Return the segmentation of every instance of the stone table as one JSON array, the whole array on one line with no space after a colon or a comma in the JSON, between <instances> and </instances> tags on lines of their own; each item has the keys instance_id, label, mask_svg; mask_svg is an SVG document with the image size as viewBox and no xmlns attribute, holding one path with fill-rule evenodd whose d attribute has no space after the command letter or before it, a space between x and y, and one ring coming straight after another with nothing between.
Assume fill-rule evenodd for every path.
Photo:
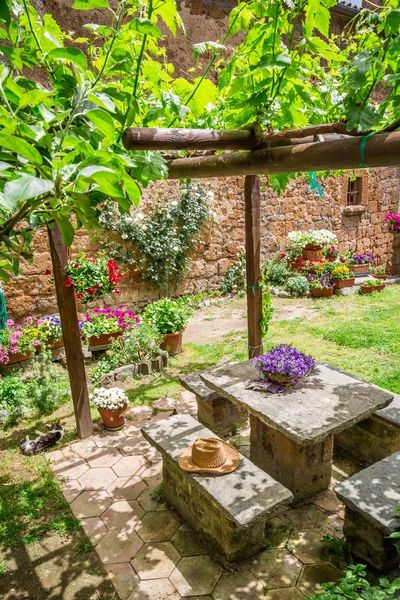
<instances>
[{"instance_id":1,"label":"stone table","mask_svg":"<svg viewBox=\"0 0 400 600\"><path fill-rule=\"evenodd\" d=\"M202 373L201 377L208 386L249 413L251 430L250 443L250 455L253 462L292 491L297 502L328 488L331 476L334 435L368 417L376 411L388 405L393 400L393 394L378 388L326 364L319 364L317 373L308 380L277 394L249 389L248 384L261 376L254 368L251 360L240 363L230 363Z\"/></svg>"}]
</instances>

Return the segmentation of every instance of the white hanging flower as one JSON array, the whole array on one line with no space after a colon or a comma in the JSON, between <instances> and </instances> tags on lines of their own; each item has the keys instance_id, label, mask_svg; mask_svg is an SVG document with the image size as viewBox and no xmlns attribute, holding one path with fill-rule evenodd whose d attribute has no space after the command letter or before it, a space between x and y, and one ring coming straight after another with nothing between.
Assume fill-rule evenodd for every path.
<instances>
[{"instance_id":1,"label":"white hanging flower","mask_svg":"<svg viewBox=\"0 0 400 600\"><path fill-rule=\"evenodd\" d=\"M215 196L214 192L212 191L208 191L207 193L207 197L212 201L214 200Z\"/></svg>"},{"instance_id":2,"label":"white hanging flower","mask_svg":"<svg viewBox=\"0 0 400 600\"><path fill-rule=\"evenodd\" d=\"M128 235L124 233L124 234L121 235L121 238L124 240L128 239Z\"/></svg>"},{"instance_id":3,"label":"white hanging flower","mask_svg":"<svg viewBox=\"0 0 400 600\"><path fill-rule=\"evenodd\" d=\"M178 206L178 202L176 201L172 201L171 204L171 206L175 206L174 207Z\"/></svg>"},{"instance_id":4,"label":"white hanging flower","mask_svg":"<svg viewBox=\"0 0 400 600\"><path fill-rule=\"evenodd\" d=\"M126 217L125 218L125 222L129 224L132 223L133 220L132 217L128 216Z\"/></svg>"}]
</instances>

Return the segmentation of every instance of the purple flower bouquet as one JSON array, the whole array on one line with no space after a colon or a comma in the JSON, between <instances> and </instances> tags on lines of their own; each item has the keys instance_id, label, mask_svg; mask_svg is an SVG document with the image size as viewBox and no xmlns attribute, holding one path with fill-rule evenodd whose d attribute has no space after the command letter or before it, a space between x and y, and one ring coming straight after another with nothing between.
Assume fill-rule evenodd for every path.
<instances>
[{"instance_id":1,"label":"purple flower bouquet","mask_svg":"<svg viewBox=\"0 0 400 600\"><path fill-rule=\"evenodd\" d=\"M294 385L300 380L305 378L312 373L316 371L316 365L314 359L310 356L308 356L289 345L282 344L275 347L267 353L259 356L254 359L253 363L256 369L271 381L278 383L289 385Z\"/></svg>"}]
</instances>

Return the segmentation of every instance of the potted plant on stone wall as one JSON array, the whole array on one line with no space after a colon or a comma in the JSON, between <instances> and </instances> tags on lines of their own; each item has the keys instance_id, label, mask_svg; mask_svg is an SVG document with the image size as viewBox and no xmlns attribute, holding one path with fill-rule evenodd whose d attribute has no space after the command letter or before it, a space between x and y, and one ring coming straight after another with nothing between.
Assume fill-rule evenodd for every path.
<instances>
[{"instance_id":1,"label":"potted plant on stone wall","mask_svg":"<svg viewBox=\"0 0 400 600\"><path fill-rule=\"evenodd\" d=\"M376 279L372 279L367 281L361 285L360 286L360 290L362 294L370 294L375 292L382 291L385 287L385 283L381 282L381 281Z\"/></svg>"},{"instance_id":2,"label":"potted plant on stone wall","mask_svg":"<svg viewBox=\"0 0 400 600\"><path fill-rule=\"evenodd\" d=\"M386 269L382 266L374 266L370 267L370 272L374 278L384 281L386 280L388 276L386 272Z\"/></svg>"},{"instance_id":3,"label":"potted plant on stone wall","mask_svg":"<svg viewBox=\"0 0 400 600\"><path fill-rule=\"evenodd\" d=\"M97 408L101 416L103 425L105 429L114 431L122 428L125 422L124 413L126 410L129 403L128 397L122 389L116 387L110 388L101 387L96 389L90 394L89 398Z\"/></svg>"},{"instance_id":4,"label":"potted plant on stone wall","mask_svg":"<svg viewBox=\"0 0 400 600\"><path fill-rule=\"evenodd\" d=\"M400 214L396 213L389 213L385 215L385 217L386 229L391 232L395 234L400 232Z\"/></svg>"},{"instance_id":5,"label":"potted plant on stone wall","mask_svg":"<svg viewBox=\"0 0 400 600\"><path fill-rule=\"evenodd\" d=\"M347 266L343 265L338 265L333 269L331 274L331 278L334 283L334 289L341 289L347 287L352 287L355 282L354 276L351 276L351 271Z\"/></svg>"},{"instance_id":6,"label":"potted plant on stone wall","mask_svg":"<svg viewBox=\"0 0 400 600\"><path fill-rule=\"evenodd\" d=\"M102 308L95 308L85 314L82 324L81 333L82 339L86 340L93 349L97 346L107 346L112 340L117 338L137 325L140 321L133 311L128 309L124 305L120 305L115 309L105 306Z\"/></svg>"},{"instance_id":7,"label":"potted plant on stone wall","mask_svg":"<svg viewBox=\"0 0 400 600\"><path fill-rule=\"evenodd\" d=\"M160 346L162 350L166 350L172 355L182 352L182 345L183 333L190 316L190 311L182 302L168 298L167 297L148 305L145 310L143 315L145 320L152 323L156 326L160 333L165 336Z\"/></svg>"},{"instance_id":8,"label":"potted plant on stone wall","mask_svg":"<svg viewBox=\"0 0 400 600\"><path fill-rule=\"evenodd\" d=\"M329 272L322 275L310 274L308 278L311 294L314 297L329 297L333 296L334 284L331 278Z\"/></svg>"}]
</instances>

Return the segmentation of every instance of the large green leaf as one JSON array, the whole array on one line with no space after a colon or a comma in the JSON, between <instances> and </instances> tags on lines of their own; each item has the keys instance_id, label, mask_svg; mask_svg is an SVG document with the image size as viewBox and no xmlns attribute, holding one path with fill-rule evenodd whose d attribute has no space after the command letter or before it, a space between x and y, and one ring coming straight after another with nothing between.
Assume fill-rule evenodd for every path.
<instances>
[{"instance_id":1,"label":"large green leaf","mask_svg":"<svg viewBox=\"0 0 400 600\"><path fill-rule=\"evenodd\" d=\"M348 115L347 130L350 131L355 128L358 131L366 131L374 127L379 121L380 117L378 113L371 107L359 107L353 104L348 111Z\"/></svg>"},{"instance_id":2,"label":"large green leaf","mask_svg":"<svg viewBox=\"0 0 400 600\"><path fill-rule=\"evenodd\" d=\"M36 165L42 165L42 158L40 154L36 148L24 140L13 135L8 135L0 133L0 146L9 150L16 153L32 163Z\"/></svg>"},{"instance_id":3,"label":"large green leaf","mask_svg":"<svg viewBox=\"0 0 400 600\"><path fill-rule=\"evenodd\" d=\"M109 113L101 109L94 109L85 113L85 116L89 118L99 131L112 141L115 136L115 130L113 118L111 117Z\"/></svg>"},{"instance_id":4,"label":"large green leaf","mask_svg":"<svg viewBox=\"0 0 400 600\"><path fill-rule=\"evenodd\" d=\"M400 9L396 9L394 10L393 10L387 15L386 22L392 33L396 34L399 32L400 24Z\"/></svg>"},{"instance_id":5,"label":"large green leaf","mask_svg":"<svg viewBox=\"0 0 400 600\"><path fill-rule=\"evenodd\" d=\"M47 58L57 60L67 60L72 62L84 70L88 69L87 68L87 60L85 54L80 50L76 48L71 48L56 48L52 50L47 54Z\"/></svg>"},{"instance_id":6,"label":"large green leaf","mask_svg":"<svg viewBox=\"0 0 400 600\"><path fill-rule=\"evenodd\" d=\"M128 195L131 201L138 207L140 200L141 196L140 189L136 181L132 179L128 174L123 177L123 182L125 191Z\"/></svg>"},{"instance_id":7,"label":"large green leaf","mask_svg":"<svg viewBox=\"0 0 400 600\"><path fill-rule=\"evenodd\" d=\"M75 1L72 8L79 10L89 10L97 8L109 8L108 1L109 0L75 0Z\"/></svg>"},{"instance_id":8,"label":"large green leaf","mask_svg":"<svg viewBox=\"0 0 400 600\"><path fill-rule=\"evenodd\" d=\"M4 194L7 202L15 207L19 201L37 197L47 192L51 191L54 187L53 181L43 179L28 175L24 175L19 178L12 180L6 183L4 189Z\"/></svg>"},{"instance_id":9,"label":"large green leaf","mask_svg":"<svg viewBox=\"0 0 400 600\"><path fill-rule=\"evenodd\" d=\"M153 37L159 38L163 37L161 32L157 26L153 22L148 19L144 18L134 18L129 24L129 28L139 33Z\"/></svg>"},{"instance_id":10,"label":"large green leaf","mask_svg":"<svg viewBox=\"0 0 400 600\"><path fill-rule=\"evenodd\" d=\"M10 24L11 15L10 14L10 0L0 0L0 21L4 22L7 26Z\"/></svg>"},{"instance_id":11,"label":"large green leaf","mask_svg":"<svg viewBox=\"0 0 400 600\"><path fill-rule=\"evenodd\" d=\"M74 235L75 231L72 225L67 217L63 216L56 215L55 220L61 232L64 244L69 248L72 244L74 239Z\"/></svg>"},{"instance_id":12,"label":"large green leaf","mask_svg":"<svg viewBox=\"0 0 400 600\"><path fill-rule=\"evenodd\" d=\"M19 107L20 109L24 108L29 105L35 106L42 102L43 99L49 96L49 92L43 90L35 89L21 95L19 99Z\"/></svg>"}]
</instances>

